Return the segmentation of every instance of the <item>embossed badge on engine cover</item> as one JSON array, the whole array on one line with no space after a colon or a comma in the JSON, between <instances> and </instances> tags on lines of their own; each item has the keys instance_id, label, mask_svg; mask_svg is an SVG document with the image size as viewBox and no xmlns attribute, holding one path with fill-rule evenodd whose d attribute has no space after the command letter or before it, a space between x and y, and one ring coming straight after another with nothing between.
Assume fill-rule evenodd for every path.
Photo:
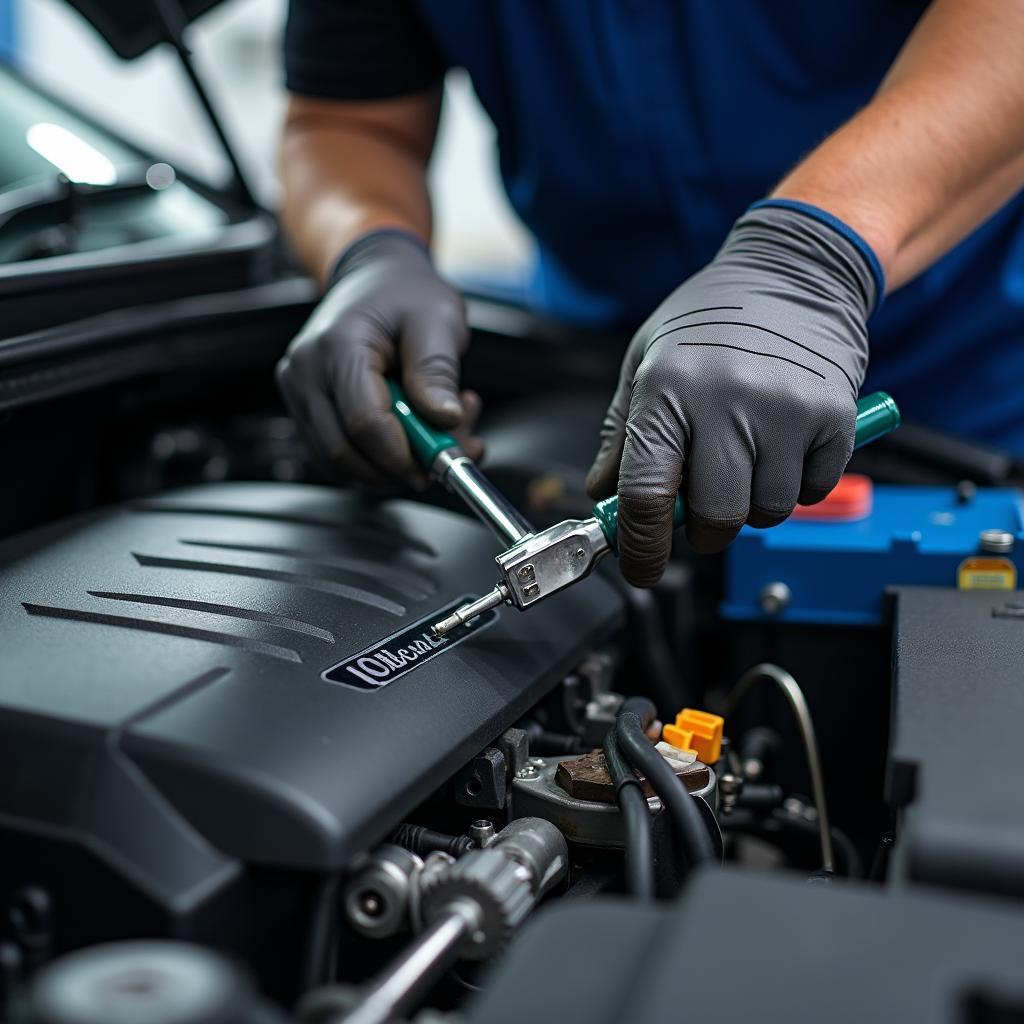
<instances>
[{"instance_id":1,"label":"embossed badge on engine cover","mask_svg":"<svg viewBox=\"0 0 1024 1024\"><path fill-rule=\"evenodd\" d=\"M411 625L323 672L321 677L330 683L349 686L362 690L379 690L423 663L449 650L467 638L490 625L498 616L497 610L488 611L441 637L433 636L430 626L474 598L465 595L447 606L436 610Z\"/></svg>"}]
</instances>

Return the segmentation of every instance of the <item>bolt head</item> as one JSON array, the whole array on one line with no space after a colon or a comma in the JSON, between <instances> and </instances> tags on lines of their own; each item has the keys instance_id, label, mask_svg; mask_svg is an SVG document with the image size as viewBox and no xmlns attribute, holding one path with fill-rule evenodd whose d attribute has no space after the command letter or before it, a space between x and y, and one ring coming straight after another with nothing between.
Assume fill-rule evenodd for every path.
<instances>
[{"instance_id":1,"label":"bolt head","mask_svg":"<svg viewBox=\"0 0 1024 1024\"><path fill-rule=\"evenodd\" d=\"M359 900L360 909L369 917L373 918L381 915L383 908L383 902L379 894L372 891L368 891L361 894Z\"/></svg>"},{"instance_id":2,"label":"bolt head","mask_svg":"<svg viewBox=\"0 0 1024 1024\"><path fill-rule=\"evenodd\" d=\"M971 503L975 498L977 494L977 487L972 480L960 480L956 486L956 491L957 503L962 505Z\"/></svg>"},{"instance_id":3,"label":"bolt head","mask_svg":"<svg viewBox=\"0 0 1024 1024\"><path fill-rule=\"evenodd\" d=\"M774 581L765 585L760 592L759 601L762 612L767 615L777 615L789 606L792 597L790 589L787 584L781 581Z\"/></svg>"},{"instance_id":4,"label":"bolt head","mask_svg":"<svg viewBox=\"0 0 1024 1024\"><path fill-rule=\"evenodd\" d=\"M731 795L738 792L742 785L742 781L736 774L726 772L719 777L718 783L719 789L723 796L727 795Z\"/></svg>"},{"instance_id":5,"label":"bolt head","mask_svg":"<svg viewBox=\"0 0 1024 1024\"><path fill-rule=\"evenodd\" d=\"M527 764L516 773L516 778L520 780L534 780L539 777L539 772L536 766L532 764Z\"/></svg>"},{"instance_id":6,"label":"bolt head","mask_svg":"<svg viewBox=\"0 0 1024 1024\"><path fill-rule=\"evenodd\" d=\"M469 826L468 834L478 848L483 848L489 845L494 839L496 832L494 824L490 821L486 819L478 819Z\"/></svg>"},{"instance_id":7,"label":"bolt head","mask_svg":"<svg viewBox=\"0 0 1024 1024\"><path fill-rule=\"evenodd\" d=\"M979 535L979 547L982 552L994 554L1008 554L1013 551L1015 538L1011 532L1000 529L987 529L981 531Z\"/></svg>"}]
</instances>

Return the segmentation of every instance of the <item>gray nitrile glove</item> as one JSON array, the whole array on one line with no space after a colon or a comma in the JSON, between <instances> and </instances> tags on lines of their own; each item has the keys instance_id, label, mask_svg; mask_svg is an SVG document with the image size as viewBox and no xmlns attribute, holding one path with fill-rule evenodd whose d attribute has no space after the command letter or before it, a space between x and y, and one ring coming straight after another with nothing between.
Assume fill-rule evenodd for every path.
<instances>
[{"instance_id":1,"label":"gray nitrile glove","mask_svg":"<svg viewBox=\"0 0 1024 1024\"><path fill-rule=\"evenodd\" d=\"M432 425L445 430L473 424L480 400L470 392L458 392L459 364L469 338L462 299L456 290L440 279L423 244L403 231L384 229L359 239L344 253L334 271L331 286L278 365L277 378L286 405L302 431L318 463L329 475L372 483L402 481L421 487L427 478L414 461L404 431L392 413L385 378L391 374L400 380L413 407ZM478 457L482 446L473 438L461 438L469 456Z\"/></svg>"},{"instance_id":2,"label":"gray nitrile glove","mask_svg":"<svg viewBox=\"0 0 1024 1024\"><path fill-rule=\"evenodd\" d=\"M724 549L746 521L759 528L781 523L797 504L819 502L837 483L853 450L857 395L866 370L868 355L866 320L884 291L884 278L872 250L852 230L814 206L772 200L756 205L738 220L714 260L670 295L636 334L626 352L619 383L604 422L600 450L587 481L592 498L618 493L620 562L623 575L635 585L650 585L660 579L670 552L674 498L682 490L686 507L688 540L700 552Z\"/></svg>"}]
</instances>

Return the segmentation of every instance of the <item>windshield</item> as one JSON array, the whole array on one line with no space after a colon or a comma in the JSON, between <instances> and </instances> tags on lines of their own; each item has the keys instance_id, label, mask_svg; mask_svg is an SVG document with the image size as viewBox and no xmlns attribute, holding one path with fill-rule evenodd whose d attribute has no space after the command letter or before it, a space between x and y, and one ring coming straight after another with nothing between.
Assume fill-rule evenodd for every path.
<instances>
[{"instance_id":1,"label":"windshield","mask_svg":"<svg viewBox=\"0 0 1024 1024\"><path fill-rule=\"evenodd\" d=\"M64 173L71 181L107 185L115 183L118 175L138 168L140 160L130 149L61 108L0 66L0 190L53 178L57 173Z\"/></svg>"},{"instance_id":2,"label":"windshield","mask_svg":"<svg viewBox=\"0 0 1024 1024\"><path fill-rule=\"evenodd\" d=\"M178 180L169 164L150 162L111 135L81 119L0 65L0 264L172 237L192 242L212 234L228 220L224 212Z\"/></svg>"}]
</instances>

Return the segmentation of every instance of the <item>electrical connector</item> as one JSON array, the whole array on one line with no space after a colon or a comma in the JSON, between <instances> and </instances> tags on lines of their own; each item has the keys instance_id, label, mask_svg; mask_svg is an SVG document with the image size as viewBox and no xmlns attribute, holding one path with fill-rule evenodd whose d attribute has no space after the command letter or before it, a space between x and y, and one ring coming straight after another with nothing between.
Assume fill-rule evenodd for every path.
<instances>
[{"instance_id":1,"label":"electrical connector","mask_svg":"<svg viewBox=\"0 0 1024 1024\"><path fill-rule=\"evenodd\" d=\"M702 762L709 765L715 764L720 759L724 724L724 719L720 716L696 709L685 708L677 714L674 724L665 724L662 733L662 739L673 746L685 750L693 751Z\"/></svg>"}]
</instances>

